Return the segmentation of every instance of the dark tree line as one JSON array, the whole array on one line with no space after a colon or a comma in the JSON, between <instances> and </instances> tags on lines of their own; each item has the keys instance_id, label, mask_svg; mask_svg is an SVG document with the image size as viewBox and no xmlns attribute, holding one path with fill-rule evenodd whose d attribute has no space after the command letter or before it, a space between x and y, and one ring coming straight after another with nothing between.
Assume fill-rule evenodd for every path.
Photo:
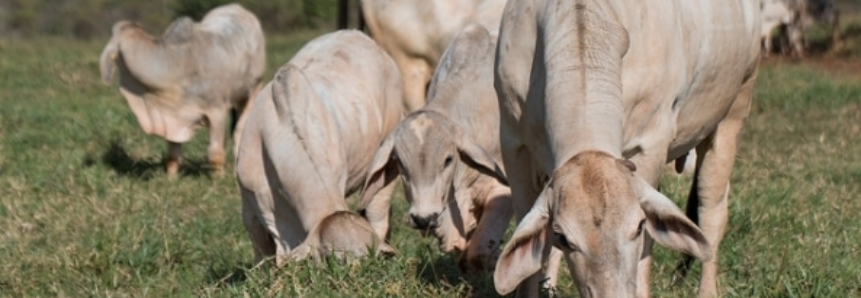
<instances>
[{"instance_id":1,"label":"dark tree line","mask_svg":"<svg viewBox=\"0 0 861 298\"><path fill-rule=\"evenodd\" d=\"M66 36L80 38L104 37L109 35L111 25L118 20L124 19L136 21L153 33L160 32L176 17L186 15L199 20L207 11L216 6L232 2L240 3L258 16L266 32L286 32L310 28L335 27L338 0L137 0L0 0L0 37L29 37L41 35Z\"/></svg>"}]
</instances>

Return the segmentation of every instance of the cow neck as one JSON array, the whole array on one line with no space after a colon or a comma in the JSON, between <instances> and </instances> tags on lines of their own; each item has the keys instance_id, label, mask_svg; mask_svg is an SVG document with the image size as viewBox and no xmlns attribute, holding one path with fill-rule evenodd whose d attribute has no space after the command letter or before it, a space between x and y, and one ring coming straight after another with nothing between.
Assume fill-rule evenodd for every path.
<instances>
[{"instance_id":1,"label":"cow neck","mask_svg":"<svg viewBox=\"0 0 861 298\"><path fill-rule=\"evenodd\" d=\"M628 48L628 36L622 26L614 20L603 16L608 14L601 12L609 8L595 5L586 5L578 4L568 18L542 20L542 33L545 37L542 49L535 52L541 52L546 69L545 104L546 119L549 141L554 158L554 169L559 167L572 157L583 151L594 150L605 152L617 158L621 157L624 111L621 81L621 60ZM543 30L543 28L554 28L554 30Z\"/></svg>"}]
</instances>

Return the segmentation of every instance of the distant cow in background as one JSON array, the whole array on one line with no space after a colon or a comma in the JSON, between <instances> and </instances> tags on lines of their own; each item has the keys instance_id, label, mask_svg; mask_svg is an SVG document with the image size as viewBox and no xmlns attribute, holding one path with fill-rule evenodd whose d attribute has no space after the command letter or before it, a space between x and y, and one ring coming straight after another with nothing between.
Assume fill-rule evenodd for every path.
<instances>
[{"instance_id":1,"label":"distant cow in background","mask_svg":"<svg viewBox=\"0 0 861 298\"><path fill-rule=\"evenodd\" d=\"M402 117L401 89L398 71L393 61L366 35L351 30L332 33L311 40L286 64L279 69L272 82L263 88L246 115L237 155L236 170L242 198L244 223L254 245L256 260L275 255L278 264L297 259L331 253L342 256L367 254L370 246L381 252L394 252L383 241L384 235L376 234L366 219L349 211L344 197L362 188L375 150ZM390 196L393 187L388 187L377 195Z\"/></svg>"},{"instance_id":2,"label":"distant cow in background","mask_svg":"<svg viewBox=\"0 0 861 298\"><path fill-rule=\"evenodd\" d=\"M151 36L136 24L128 21L119 21L112 27L112 36L101 54L100 63L101 74L106 84L111 82L116 64L120 74L120 92L125 98L145 133L164 137L168 142L167 171L170 176L178 172L182 144L192 138L196 129L202 125L210 128L208 151L209 161L217 172L221 173L225 159L224 143L228 109L234 108L241 111L246 103L258 90L265 67L265 40L259 21L253 14L236 3L212 9L199 24L187 17L182 17L174 21L161 37Z\"/></svg>"},{"instance_id":3,"label":"distant cow in background","mask_svg":"<svg viewBox=\"0 0 861 298\"><path fill-rule=\"evenodd\" d=\"M417 110L425 104L425 94L429 82L443 52L455 36L470 22L476 22L485 26L495 37L506 0L403 0L399 1L383 0L362 0L362 9L369 31L374 39L397 63L403 79L405 105L409 111Z\"/></svg>"},{"instance_id":4,"label":"distant cow in background","mask_svg":"<svg viewBox=\"0 0 861 298\"><path fill-rule=\"evenodd\" d=\"M839 13L832 0L764 0L761 7L762 19L762 26L761 37L763 45L763 51L767 56L772 50L772 41L771 34L777 27L779 31L780 49L785 54L790 54L797 57L804 57L808 46L804 35L804 31L817 23L830 25L831 34L831 49L839 47L840 41Z\"/></svg>"},{"instance_id":5,"label":"distant cow in background","mask_svg":"<svg viewBox=\"0 0 861 298\"><path fill-rule=\"evenodd\" d=\"M357 18L356 25L357 30L362 31L364 30L366 26L363 14L362 14L360 5L359 1L343 0L338 0L337 19L337 29L350 29L350 12L352 11L350 3L352 2L356 3Z\"/></svg>"},{"instance_id":6,"label":"distant cow in background","mask_svg":"<svg viewBox=\"0 0 861 298\"><path fill-rule=\"evenodd\" d=\"M564 256L581 297L649 297L649 274L652 241L703 260L699 297L717 297L718 246L726 230L730 176L741 128L748 114L760 59L759 37L760 29L759 1L737 0L612 1L600 0L557 1L546 0L511 0L505 10L498 40L494 85L498 95L502 156L512 195L513 209L520 222L499 257L494 273L495 288L504 295L518 288L518 296L537 297L545 262ZM665 162L675 160L695 148L697 152L697 162L687 217L671 200L657 190ZM545 275L555 274L549 264Z\"/></svg>"}]
</instances>

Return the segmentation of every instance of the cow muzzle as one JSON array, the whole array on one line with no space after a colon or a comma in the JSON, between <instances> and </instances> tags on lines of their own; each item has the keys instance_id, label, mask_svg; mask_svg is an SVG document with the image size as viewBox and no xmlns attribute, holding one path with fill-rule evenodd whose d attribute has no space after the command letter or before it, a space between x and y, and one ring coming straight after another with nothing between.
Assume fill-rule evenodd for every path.
<instances>
[{"instance_id":1,"label":"cow muzzle","mask_svg":"<svg viewBox=\"0 0 861 298\"><path fill-rule=\"evenodd\" d=\"M428 215L422 215L410 213L409 218L409 225L413 228L419 230L433 230L439 228L439 213L435 212Z\"/></svg>"}]
</instances>

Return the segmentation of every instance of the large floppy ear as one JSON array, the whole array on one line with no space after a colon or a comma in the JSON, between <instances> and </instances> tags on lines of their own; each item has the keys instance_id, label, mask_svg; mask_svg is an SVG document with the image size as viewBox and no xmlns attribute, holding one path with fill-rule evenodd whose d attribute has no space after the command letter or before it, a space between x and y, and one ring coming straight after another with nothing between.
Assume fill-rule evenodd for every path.
<instances>
[{"instance_id":1,"label":"large floppy ear","mask_svg":"<svg viewBox=\"0 0 861 298\"><path fill-rule=\"evenodd\" d=\"M104 84L110 84L115 70L115 61L120 54L120 42L123 38L121 33L128 28L136 26L133 22L123 20L116 22L112 27L111 32L111 38L102 52L100 58L100 71Z\"/></svg>"},{"instance_id":2,"label":"large floppy ear","mask_svg":"<svg viewBox=\"0 0 861 298\"><path fill-rule=\"evenodd\" d=\"M520 222L515 230L513 235L504 248L497 262L494 274L494 284L498 294L505 295L511 292L525 279L540 271L543 262L547 259L551 246L549 242L548 229L550 221L550 212L548 203L552 196L552 188L548 185L538 198L530 211Z\"/></svg>"},{"instance_id":3,"label":"large floppy ear","mask_svg":"<svg viewBox=\"0 0 861 298\"><path fill-rule=\"evenodd\" d=\"M686 216L672 201L643 180L635 177L639 182L641 190L640 205L646 216L646 227L649 234L656 242L668 248L685 253L703 261L709 261L712 256L710 245L700 229L692 222Z\"/></svg>"},{"instance_id":4,"label":"large floppy ear","mask_svg":"<svg viewBox=\"0 0 861 298\"><path fill-rule=\"evenodd\" d=\"M114 72L115 64L114 66L115 60L119 54L119 42L121 37L114 34L108 42L106 46L103 50L100 57L100 70L102 81L106 84L110 84L112 80Z\"/></svg>"},{"instance_id":5,"label":"large floppy ear","mask_svg":"<svg viewBox=\"0 0 861 298\"><path fill-rule=\"evenodd\" d=\"M496 178L501 184L508 186L508 182L504 172L500 166L495 161L484 149L474 142L472 138L468 136L459 129L456 129L455 140L460 158L467 165L483 174Z\"/></svg>"},{"instance_id":6,"label":"large floppy ear","mask_svg":"<svg viewBox=\"0 0 861 298\"><path fill-rule=\"evenodd\" d=\"M371 163L364 187L364 190L359 208L360 211L365 210L370 204L376 194L382 189L392 182L399 175L399 171L394 150L394 138L395 132L393 131L381 144L374 156Z\"/></svg>"}]
</instances>

